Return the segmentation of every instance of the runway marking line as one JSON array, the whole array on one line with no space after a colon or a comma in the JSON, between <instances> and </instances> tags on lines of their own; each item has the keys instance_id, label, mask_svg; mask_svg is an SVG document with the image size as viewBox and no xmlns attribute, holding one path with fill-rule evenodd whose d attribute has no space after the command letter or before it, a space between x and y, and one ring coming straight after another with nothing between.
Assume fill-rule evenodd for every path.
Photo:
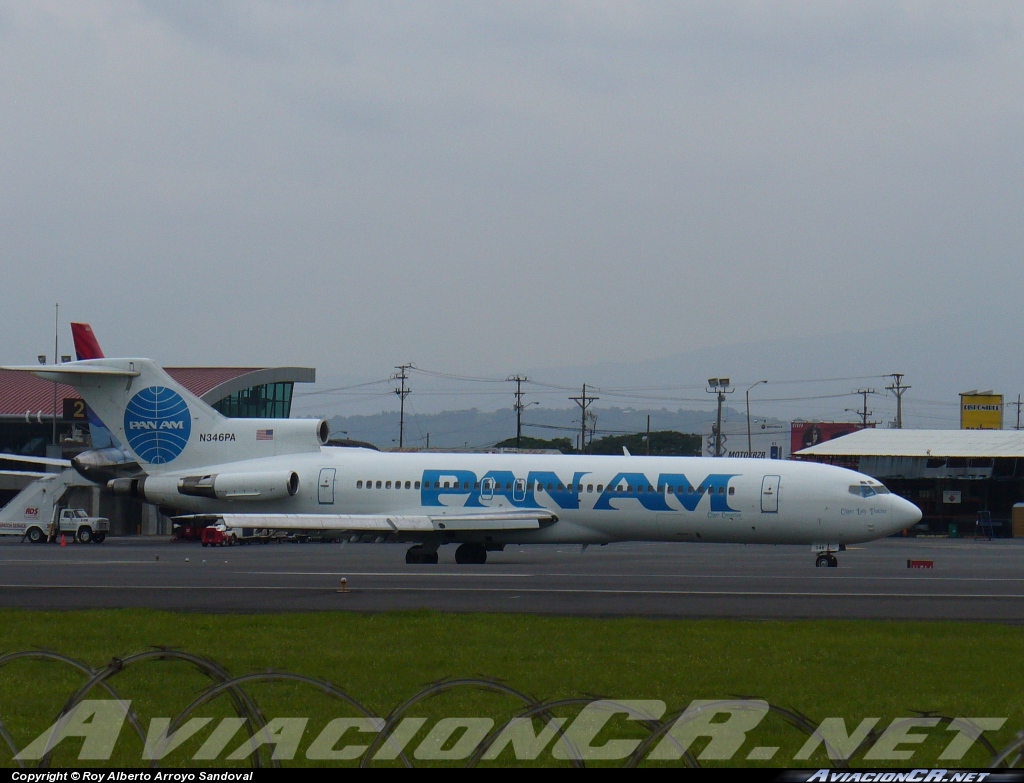
<instances>
[{"instance_id":1,"label":"runway marking line","mask_svg":"<svg viewBox=\"0 0 1024 783\"><path fill-rule=\"evenodd\" d=\"M1008 599L1017 600L1024 599L1024 594L944 594L858 592L854 593L787 591L772 592L738 591L641 590L635 589L620 590L606 589L556 588L479 588L457 587L450 588L430 587L357 587L350 592L417 592L536 593L615 595L654 595L708 597L793 597L935 599ZM336 585L313 586L263 586L151 585L132 585L132 590L207 591L303 591L336 592ZM0 584L0 589L57 590L124 590L125 585L72 585Z\"/></svg>"}]
</instances>

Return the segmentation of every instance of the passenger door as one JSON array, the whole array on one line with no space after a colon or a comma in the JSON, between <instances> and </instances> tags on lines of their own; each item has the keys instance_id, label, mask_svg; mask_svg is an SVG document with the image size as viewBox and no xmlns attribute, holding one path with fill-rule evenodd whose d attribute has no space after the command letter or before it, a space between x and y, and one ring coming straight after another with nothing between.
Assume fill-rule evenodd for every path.
<instances>
[{"instance_id":1,"label":"passenger door","mask_svg":"<svg viewBox=\"0 0 1024 783\"><path fill-rule=\"evenodd\" d=\"M335 485L336 469L332 468L324 468L320 470L318 486L318 491L319 503L323 505L328 504L334 504L335 500Z\"/></svg>"},{"instance_id":2,"label":"passenger door","mask_svg":"<svg viewBox=\"0 0 1024 783\"><path fill-rule=\"evenodd\" d=\"M768 475L763 477L761 494L761 509L762 513L777 513L779 508L778 496L780 484L780 476L774 475Z\"/></svg>"}]
</instances>

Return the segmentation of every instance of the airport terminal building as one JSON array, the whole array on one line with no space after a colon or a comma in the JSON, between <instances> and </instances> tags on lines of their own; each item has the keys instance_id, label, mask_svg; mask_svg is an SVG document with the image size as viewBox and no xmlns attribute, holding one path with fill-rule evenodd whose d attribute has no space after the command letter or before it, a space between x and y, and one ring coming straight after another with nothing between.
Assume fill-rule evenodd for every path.
<instances>
[{"instance_id":1,"label":"airport terminal building","mask_svg":"<svg viewBox=\"0 0 1024 783\"><path fill-rule=\"evenodd\" d=\"M29 373L0 370L0 505L5 504L32 480L31 466L21 462L3 461L3 453L24 456L70 458L92 447L84 403L76 391L69 386L42 380ZM179 367L165 369L177 382L225 416L233 418L290 418L294 383L315 383L315 369L299 367ZM91 514L110 518L114 536L141 533L170 533L154 508L129 498L111 496L95 487L90 490L77 490L78 494L69 504L86 508Z\"/></svg>"}]
</instances>

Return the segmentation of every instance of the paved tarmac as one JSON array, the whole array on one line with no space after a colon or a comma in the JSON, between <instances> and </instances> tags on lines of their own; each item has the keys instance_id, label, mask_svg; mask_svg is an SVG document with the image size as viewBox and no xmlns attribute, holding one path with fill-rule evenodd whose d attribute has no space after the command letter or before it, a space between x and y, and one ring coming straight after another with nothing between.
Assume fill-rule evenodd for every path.
<instances>
[{"instance_id":1,"label":"paved tarmac","mask_svg":"<svg viewBox=\"0 0 1024 783\"><path fill-rule=\"evenodd\" d=\"M816 568L809 547L781 546L631 543L588 548L584 553L576 546L518 546L490 553L487 565L455 565L453 546L443 547L439 566L406 566L404 545L290 543L213 548L162 539L121 538L99 544L33 545L12 539L0 541L0 606L39 609L139 607L202 612L373 611L425 609L461 612L523 612L566 615L731 618L853 618L1024 621L1024 540L886 539L840 552L838 569ZM907 559L934 561L932 569L907 569ZM339 593L341 577L347 580L348 593Z\"/></svg>"}]
</instances>

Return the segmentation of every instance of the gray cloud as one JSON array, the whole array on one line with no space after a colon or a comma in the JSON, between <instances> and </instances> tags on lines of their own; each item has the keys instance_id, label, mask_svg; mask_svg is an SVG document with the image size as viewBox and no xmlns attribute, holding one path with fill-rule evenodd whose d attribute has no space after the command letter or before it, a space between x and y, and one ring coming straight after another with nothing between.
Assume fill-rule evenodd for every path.
<instances>
[{"instance_id":1,"label":"gray cloud","mask_svg":"<svg viewBox=\"0 0 1024 783\"><path fill-rule=\"evenodd\" d=\"M0 140L0 267L4 269L6 362L29 359L52 343L52 303L60 299L66 317L92 321L110 353L148 354L168 363L301 363L372 378L404 360L466 372L513 372L517 367L656 359L712 346L920 325L944 311L997 332L1015 329L1022 239L1022 13L1014 4L844 3L139 3L112 1L88 5L0 3L0 106L5 114Z\"/></svg>"}]
</instances>

